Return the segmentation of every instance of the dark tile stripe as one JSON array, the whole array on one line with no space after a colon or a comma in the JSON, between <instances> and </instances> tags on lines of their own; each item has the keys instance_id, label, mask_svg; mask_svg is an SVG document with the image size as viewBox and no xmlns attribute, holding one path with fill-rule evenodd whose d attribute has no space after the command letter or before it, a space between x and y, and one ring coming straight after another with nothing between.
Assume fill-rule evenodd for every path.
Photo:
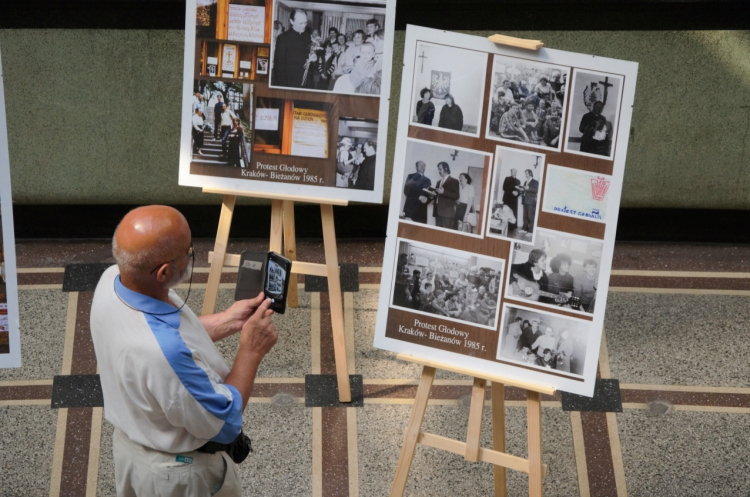
<instances>
[{"instance_id":1,"label":"dark tile stripe","mask_svg":"<svg viewBox=\"0 0 750 497\"><path fill-rule=\"evenodd\" d=\"M322 407L322 475L323 495L327 497L345 497L349 496L348 469L348 449L346 408L330 407ZM329 296L328 292L321 292L320 297L320 320L321 374L336 374Z\"/></svg>"},{"instance_id":2,"label":"dark tile stripe","mask_svg":"<svg viewBox=\"0 0 750 497\"><path fill-rule=\"evenodd\" d=\"M581 412L582 427L590 492L591 497L617 497L617 492L607 422L606 413L596 412Z\"/></svg>"},{"instance_id":3,"label":"dark tile stripe","mask_svg":"<svg viewBox=\"0 0 750 497\"><path fill-rule=\"evenodd\" d=\"M611 277L610 282L610 286L615 287L632 287L680 289L733 290L750 290L750 278L728 278L662 277L640 276L616 276Z\"/></svg>"},{"instance_id":4,"label":"dark tile stripe","mask_svg":"<svg viewBox=\"0 0 750 497\"><path fill-rule=\"evenodd\" d=\"M17 276L19 285L27 285L56 284L58 285L63 283L64 273L18 273Z\"/></svg>"},{"instance_id":5,"label":"dark tile stripe","mask_svg":"<svg viewBox=\"0 0 750 497\"><path fill-rule=\"evenodd\" d=\"M61 478L60 496L84 496L86 492L91 429L93 408L69 408L67 419Z\"/></svg>"},{"instance_id":6,"label":"dark tile stripe","mask_svg":"<svg viewBox=\"0 0 750 497\"><path fill-rule=\"evenodd\" d=\"M349 493L348 458L347 409L332 407L328 408L324 407L322 411L322 465L323 495L327 497L348 497Z\"/></svg>"},{"instance_id":7,"label":"dark tile stripe","mask_svg":"<svg viewBox=\"0 0 750 497\"><path fill-rule=\"evenodd\" d=\"M97 364L89 326L90 320L90 313L93 296L93 292L81 292L78 297L78 301L75 332L72 361L71 374L76 375L91 375L96 374Z\"/></svg>"},{"instance_id":8,"label":"dark tile stripe","mask_svg":"<svg viewBox=\"0 0 750 497\"><path fill-rule=\"evenodd\" d=\"M633 403L648 403L654 401L666 401L678 405L714 406L715 407L727 407L750 408L750 394L715 393L697 392L682 392L650 390L638 390L622 389L622 402Z\"/></svg>"},{"instance_id":9,"label":"dark tile stripe","mask_svg":"<svg viewBox=\"0 0 750 497\"><path fill-rule=\"evenodd\" d=\"M646 243L618 242L615 247L613 263L613 269L626 270L696 271L748 272L747 262L750 257L750 245L708 244L693 245L687 244L663 243ZM738 222L736 218L727 217L726 211L716 211L721 217L725 217L728 222L734 223ZM618 235L622 226L618 225ZM663 227L668 223L662 223Z\"/></svg>"},{"instance_id":10,"label":"dark tile stripe","mask_svg":"<svg viewBox=\"0 0 750 497\"><path fill-rule=\"evenodd\" d=\"M382 273L378 272L377 273L369 272L359 272L359 284L380 284L381 282Z\"/></svg>"},{"instance_id":11,"label":"dark tile stripe","mask_svg":"<svg viewBox=\"0 0 750 497\"><path fill-rule=\"evenodd\" d=\"M99 375L64 375L54 377L51 407L56 408L99 407L103 407L103 395Z\"/></svg>"},{"instance_id":12,"label":"dark tile stripe","mask_svg":"<svg viewBox=\"0 0 750 497\"><path fill-rule=\"evenodd\" d=\"M52 393L52 385L37 385L33 386L14 386L0 387L0 401L30 400L51 399Z\"/></svg>"}]
</instances>

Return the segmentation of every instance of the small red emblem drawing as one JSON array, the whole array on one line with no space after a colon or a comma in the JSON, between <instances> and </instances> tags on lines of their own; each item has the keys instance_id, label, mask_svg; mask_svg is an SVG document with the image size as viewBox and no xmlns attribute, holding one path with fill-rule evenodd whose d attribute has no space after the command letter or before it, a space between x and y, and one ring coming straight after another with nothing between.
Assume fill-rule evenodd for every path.
<instances>
[{"instance_id":1,"label":"small red emblem drawing","mask_svg":"<svg viewBox=\"0 0 750 497\"><path fill-rule=\"evenodd\" d=\"M611 181L607 181L604 177L598 177L595 179L591 179L592 196L595 200L600 201L604 198L608 190Z\"/></svg>"}]
</instances>

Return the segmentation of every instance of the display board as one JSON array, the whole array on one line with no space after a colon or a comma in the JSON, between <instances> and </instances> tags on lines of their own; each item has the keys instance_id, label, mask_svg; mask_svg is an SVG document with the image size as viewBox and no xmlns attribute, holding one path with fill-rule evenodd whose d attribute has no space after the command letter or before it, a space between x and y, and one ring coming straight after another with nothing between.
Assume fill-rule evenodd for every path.
<instances>
[{"instance_id":1,"label":"display board","mask_svg":"<svg viewBox=\"0 0 750 497\"><path fill-rule=\"evenodd\" d=\"M589 396L593 395L613 252L638 65L634 63L550 49L532 51L493 44L484 38L407 26L390 208L374 347Z\"/></svg>"},{"instance_id":2,"label":"display board","mask_svg":"<svg viewBox=\"0 0 750 497\"><path fill-rule=\"evenodd\" d=\"M19 313L14 235L9 160L2 71L2 61L0 57L0 368L21 367L19 321Z\"/></svg>"},{"instance_id":3,"label":"display board","mask_svg":"<svg viewBox=\"0 0 750 497\"><path fill-rule=\"evenodd\" d=\"M379 203L383 200L388 109L396 0L341 1L329 0L310 2L294 0L187 0L179 185L222 188Z\"/></svg>"}]
</instances>

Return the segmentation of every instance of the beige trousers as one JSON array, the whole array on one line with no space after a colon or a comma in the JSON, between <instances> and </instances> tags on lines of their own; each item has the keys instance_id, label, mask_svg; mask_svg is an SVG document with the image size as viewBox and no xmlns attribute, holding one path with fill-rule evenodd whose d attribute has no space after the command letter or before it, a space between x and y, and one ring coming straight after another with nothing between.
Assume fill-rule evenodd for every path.
<instances>
[{"instance_id":1,"label":"beige trousers","mask_svg":"<svg viewBox=\"0 0 750 497\"><path fill-rule=\"evenodd\" d=\"M133 442L120 429L115 429L113 437L113 451L117 497L241 497L241 485L236 465L224 451L210 454L193 451L177 454L166 453L149 448Z\"/></svg>"}]
</instances>

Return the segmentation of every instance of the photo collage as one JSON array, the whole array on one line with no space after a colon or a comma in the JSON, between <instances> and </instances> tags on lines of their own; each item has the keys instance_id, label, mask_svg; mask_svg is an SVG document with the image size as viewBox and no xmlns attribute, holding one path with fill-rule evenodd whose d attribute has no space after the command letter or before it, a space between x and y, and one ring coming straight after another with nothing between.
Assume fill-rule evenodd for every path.
<instances>
[{"instance_id":1,"label":"photo collage","mask_svg":"<svg viewBox=\"0 0 750 497\"><path fill-rule=\"evenodd\" d=\"M593 330L594 314L603 315L604 309L596 305L598 288L608 279L611 254L605 254L608 196L614 173L614 156L625 75L579 68L570 65L501 54L436 41L436 36L423 36L407 44L414 67L405 67L402 95L409 94L408 111L401 110L391 198L394 205L398 196L399 214L390 216L388 234L396 233L395 244L388 245L385 257L394 257L391 273L382 277L389 289L385 338L486 360L582 383L589 348L598 347L599 334ZM407 122L408 134L400 127Z\"/></svg>"},{"instance_id":2,"label":"photo collage","mask_svg":"<svg viewBox=\"0 0 750 497\"><path fill-rule=\"evenodd\" d=\"M381 93L389 89L393 21L387 14L389 0L363 2L328 0L312 2L293 0L192 0L187 7L195 6L195 50L191 73L192 77L192 98L190 106L190 149L188 163L181 163L180 183L192 186L215 186L220 183L209 178L268 182L261 189L283 192L300 190L293 187L332 188L333 194L316 193L372 202L382 198L382 179L385 159L384 150L378 139ZM184 129L183 146L188 138Z\"/></svg>"}]
</instances>

